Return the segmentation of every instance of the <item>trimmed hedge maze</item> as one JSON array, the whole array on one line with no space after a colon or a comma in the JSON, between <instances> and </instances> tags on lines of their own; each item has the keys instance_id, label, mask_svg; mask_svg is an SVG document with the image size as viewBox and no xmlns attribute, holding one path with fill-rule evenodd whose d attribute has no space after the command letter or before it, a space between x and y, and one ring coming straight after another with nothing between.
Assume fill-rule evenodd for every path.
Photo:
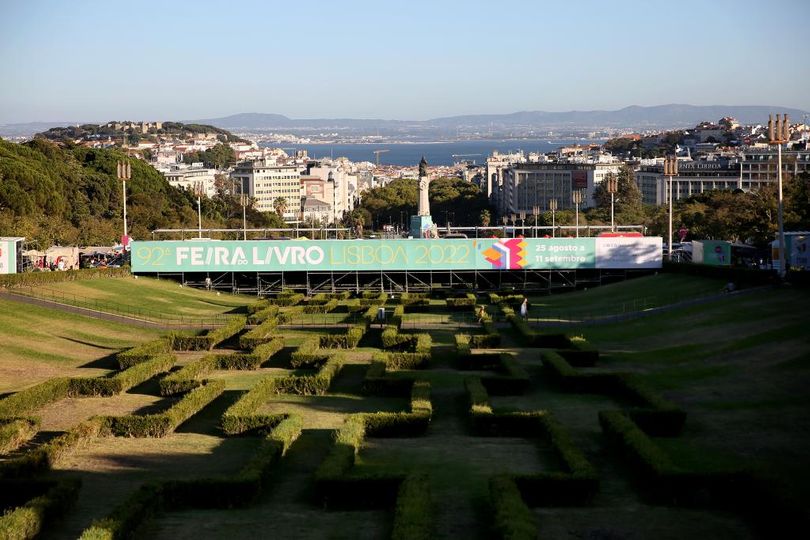
<instances>
[{"instance_id":1,"label":"trimmed hedge maze","mask_svg":"<svg viewBox=\"0 0 810 540\"><path fill-rule=\"evenodd\" d=\"M294 502L296 519L317 528L320 515L359 510L385 516L384 534L399 540L426 540L476 528L495 538L531 539L543 536L547 511L561 507L585 509L599 504L600 486L606 486L604 464L618 454L630 466L634 488L653 504L768 512L787 523L797 521L796 514L759 479L740 467L697 471L670 456L660 438L683 437L688 412L656 391L635 374L602 369L600 351L583 337L538 331L514 313L523 295L450 294L437 299L424 294L365 292L355 298L346 293L322 293L308 297L292 291L252 304L219 328L170 333L114 355L118 369L102 377L57 377L0 399L0 538L31 538L61 526L59 519L83 511L74 535L86 540L131 538L161 532L163 519L176 519L195 532L204 511L255 510L260 519L276 521L271 503L274 490L292 489L280 479L291 473L306 497L282 491L281 496ZM117 488L123 496L91 514L80 501L94 475L73 474L72 461L111 444L135 439L154 448L203 436L215 439L225 453L232 443L243 449L228 473L202 468L177 476L149 472ZM48 439L40 411L64 399L124 400L137 391L152 397L151 403L130 413L84 415L68 429ZM542 393L572 396L594 394L616 400L616 408L593 409L591 436L607 443L596 452L564 411L545 404ZM464 461L494 444L527 445L541 462L513 468L510 458L475 464ZM448 322L414 330L407 312L446 313ZM410 457L437 444L449 455L437 451L437 464ZM450 485L430 466L461 470ZM466 517L448 513L458 498L473 509ZM301 453L317 455L301 474ZM389 465L384 458L394 448L402 462ZM313 327L301 328L294 323L305 313ZM442 448L444 436L465 448ZM471 325L459 312L475 315L479 325ZM386 309L386 321L377 320L379 309ZM195 463L215 462L212 455ZM332 430L328 443L323 425ZM445 522L458 519L456 529Z\"/></svg>"}]
</instances>

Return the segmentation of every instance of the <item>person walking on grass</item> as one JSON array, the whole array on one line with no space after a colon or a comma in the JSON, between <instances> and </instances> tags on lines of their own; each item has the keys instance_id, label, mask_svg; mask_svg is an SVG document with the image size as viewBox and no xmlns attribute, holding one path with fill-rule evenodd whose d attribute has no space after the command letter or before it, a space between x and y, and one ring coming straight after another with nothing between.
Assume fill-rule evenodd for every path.
<instances>
[{"instance_id":1,"label":"person walking on grass","mask_svg":"<svg viewBox=\"0 0 810 540\"><path fill-rule=\"evenodd\" d=\"M485 309L485 308L482 304L479 308L477 315L478 323L482 324L486 316Z\"/></svg>"},{"instance_id":2,"label":"person walking on grass","mask_svg":"<svg viewBox=\"0 0 810 540\"><path fill-rule=\"evenodd\" d=\"M524 299L520 307L520 315L524 320L528 320L528 300L525 296Z\"/></svg>"}]
</instances>

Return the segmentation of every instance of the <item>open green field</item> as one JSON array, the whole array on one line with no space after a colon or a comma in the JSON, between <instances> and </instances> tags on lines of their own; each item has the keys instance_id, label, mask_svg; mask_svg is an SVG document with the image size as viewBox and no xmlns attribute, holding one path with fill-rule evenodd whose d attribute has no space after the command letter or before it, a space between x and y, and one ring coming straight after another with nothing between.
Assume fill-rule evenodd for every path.
<instances>
[{"instance_id":1,"label":"open green field","mask_svg":"<svg viewBox=\"0 0 810 540\"><path fill-rule=\"evenodd\" d=\"M564 294L545 296L529 296L531 307L529 315L532 320L550 320L574 321L584 318L596 318L612 315L638 311L664 306L680 302L720 294L727 281L712 278L674 274L657 274Z\"/></svg>"},{"instance_id":2,"label":"open green field","mask_svg":"<svg viewBox=\"0 0 810 540\"><path fill-rule=\"evenodd\" d=\"M429 381L432 416L424 434L367 435L341 485L346 497L343 506L323 499L315 472L332 456L336 434L354 413L406 415L411 405L407 392L367 389L371 362L382 349L381 329L372 326L354 349L334 349L344 362L323 394L271 393L253 407L256 416L294 415L302 420L302 432L271 470L260 493L247 504L231 508L207 508L203 505L160 511L140 521L139 538L388 538L396 528L395 501L385 499L350 503L351 483L425 474L429 488L429 534L407 538L492 538L495 515L488 485L494 475L568 474L554 442L537 431L486 435L472 428L465 379L505 376L502 369L463 370L455 357L455 333L482 333L461 313L444 310L437 300L429 313L405 313L401 333L426 332L432 336L431 360L416 369L389 369L384 380L394 389L397 381ZM700 304L673 308L624 322L534 329L585 337L601 353L596 367L576 368L580 374L631 372L662 398L686 412L684 430L676 436L649 438L679 468L697 473L738 467L762 476L800 508L810 503L810 414L810 334L804 331L803 307L810 299L808 290L764 288L717 297ZM624 451L609 442L598 420L599 411L629 410L635 403L609 393L566 391L540 360L547 349L524 346L520 333L506 322L498 321L501 345L474 353L508 353L527 374L526 391L492 391L488 398L495 414L537 411L552 415L596 473L599 488L590 501L573 504L526 504L538 537L574 539L707 538L755 538L763 536L743 511L702 500L697 504L653 501ZM47 479L80 478L83 482L77 500L64 519L48 524L43 539L77 538L94 522L111 515L146 482L236 477L261 447L266 430L232 436L223 431L224 414L267 378L314 376L321 367L290 365L295 352L313 336L345 333L346 327L281 327L273 333L284 338L284 347L254 370L214 369L204 379L224 382L225 391L164 437L97 436L37 477ZM57 375L98 376L114 370L113 353L156 337L158 333L0 299L0 392L16 391ZM67 398L37 409L42 431L23 448L0 458L0 490L3 462L31 453L51 438L95 416L146 415L167 410L182 398L160 396L158 375L116 396ZM714 280L662 274L574 293L533 299L534 305L561 309L573 301L596 311L633 300L633 291L662 305L716 294L724 283ZM75 290L106 294L128 283L140 296L159 295L162 286L181 297L173 314L210 305L209 314L235 312L254 300L231 297L217 308L215 302L226 297L141 278L103 286L88 282ZM206 351L179 352L172 373L205 357ZM214 354L241 352L234 337L215 347ZM360 484L360 491L381 489L378 484ZM487 306L497 317L499 306Z\"/></svg>"},{"instance_id":3,"label":"open green field","mask_svg":"<svg viewBox=\"0 0 810 540\"><path fill-rule=\"evenodd\" d=\"M184 318L190 320L205 320L237 311L244 306L255 301L255 297L249 297L206 291L180 286L177 282L143 277L120 277L122 278L69 281L19 290L28 295L83 307L114 313L129 314L152 320L172 320Z\"/></svg>"},{"instance_id":4,"label":"open green field","mask_svg":"<svg viewBox=\"0 0 810 540\"><path fill-rule=\"evenodd\" d=\"M153 338L157 335L157 331L102 320L12 301L0 296L0 393L15 391L53 377L81 375L94 376L107 373L115 366L111 356L122 349Z\"/></svg>"}]
</instances>

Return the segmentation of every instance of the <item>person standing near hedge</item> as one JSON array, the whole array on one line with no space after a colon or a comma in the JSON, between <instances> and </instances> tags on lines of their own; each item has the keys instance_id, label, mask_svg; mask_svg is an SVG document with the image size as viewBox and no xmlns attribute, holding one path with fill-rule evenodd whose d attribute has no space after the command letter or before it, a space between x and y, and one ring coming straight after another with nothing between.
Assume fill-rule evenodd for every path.
<instances>
[{"instance_id":1,"label":"person standing near hedge","mask_svg":"<svg viewBox=\"0 0 810 540\"><path fill-rule=\"evenodd\" d=\"M523 319L526 320L528 319L528 300L525 296L520 307L520 314Z\"/></svg>"}]
</instances>

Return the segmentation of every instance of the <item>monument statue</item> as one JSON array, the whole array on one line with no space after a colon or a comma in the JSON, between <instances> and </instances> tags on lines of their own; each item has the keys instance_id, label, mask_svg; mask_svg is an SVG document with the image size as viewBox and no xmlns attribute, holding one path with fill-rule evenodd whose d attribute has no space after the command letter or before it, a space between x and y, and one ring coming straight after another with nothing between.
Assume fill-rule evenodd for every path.
<instances>
[{"instance_id":1,"label":"monument statue","mask_svg":"<svg viewBox=\"0 0 810 540\"><path fill-rule=\"evenodd\" d=\"M427 175L427 163L423 155L419 165L418 203L418 209L417 216L430 216L429 201L428 197L429 187L429 179Z\"/></svg>"}]
</instances>

